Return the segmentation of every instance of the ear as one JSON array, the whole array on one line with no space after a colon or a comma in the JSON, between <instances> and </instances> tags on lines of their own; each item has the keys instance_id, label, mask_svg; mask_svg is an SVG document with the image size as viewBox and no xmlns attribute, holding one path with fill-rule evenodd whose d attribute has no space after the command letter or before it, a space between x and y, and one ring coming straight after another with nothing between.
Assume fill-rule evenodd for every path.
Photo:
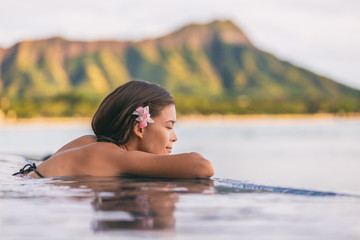
<instances>
[{"instance_id":1,"label":"ear","mask_svg":"<svg viewBox=\"0 0 360 240\"><path fill-rule=\"evenodd\" d=\"M139 123L137 123L134 127L133 131L135 135L141 139L143 138L143 128L141 128Z\"/></svg>"}]
</instances>

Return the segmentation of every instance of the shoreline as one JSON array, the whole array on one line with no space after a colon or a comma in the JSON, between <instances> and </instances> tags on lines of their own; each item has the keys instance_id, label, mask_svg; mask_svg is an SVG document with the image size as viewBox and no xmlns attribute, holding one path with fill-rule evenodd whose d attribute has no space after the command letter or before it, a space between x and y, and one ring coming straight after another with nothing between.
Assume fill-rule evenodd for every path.
<instances>
[{"instance_id":1,"label":"shoreline","mask_svg":"<svg viewBox=\"0 0 360 240\"><path fill-rule=\"evenodd\" d=\"M218 120L268 120L272 119L274 120L279 119L283 120L284 119L290 119L288 120L295 119L293 120L300 119L337 119L341 118L348 119L360 119L360 113L337 114L327 113L317 113L315 114L246 114L242 115L238 114L213 114L209 115L193 114L178 116L178 119L185 120L213 120L211 119Z\"/></svg>"},{"instance_id":2,"label":"shoreline","mask_svg":"<svg viewBox=\"0 0 360 240\"><path fill-rule=\"evenodd\" d=\"M203 115L199 114L179 115L177 117L179 122L194 122L194 123L206 121L207 122L246 122L253 121L257 122L266 121L291 121L308 120L321 121L326 120L349 119L360 120L360 113L340 114L320 113L315 114L247 114L243 115L227 114L219 114ZM67 124L85 126L85 125L90 126L91 124L92 117L38 117L34 118L28 118L6 119L0 119L0 128L5 126L26 125L62 125Z\"/></svg>"}]
</instances>

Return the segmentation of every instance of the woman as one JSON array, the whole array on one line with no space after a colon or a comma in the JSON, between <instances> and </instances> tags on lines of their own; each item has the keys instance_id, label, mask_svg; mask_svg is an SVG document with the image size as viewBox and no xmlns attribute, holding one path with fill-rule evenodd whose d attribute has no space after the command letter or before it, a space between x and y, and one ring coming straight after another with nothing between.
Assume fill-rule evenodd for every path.
<instances>
[{"instance_id":1,"label":"woman","mask_svg":"<svg viewBox=\"0 0 360 240\"><path fill-rule=\"evenodd\" d=\"M92 128L96 136L83 136L72 141L64 146L43 163L37 167L33 164L15 174L26 174L31 178L46 177L75 176L79 175L108 176L133 175L163 178L207 178L215 174L210 162L197 153L188 153L169 155L172 151L173 143L177 141L177 137L174 128L176 117L175 103L169 92L156 84L140 81L131 81L119 87L105 98L99 107L92 120Z\"/></svg>"}]
</instances>

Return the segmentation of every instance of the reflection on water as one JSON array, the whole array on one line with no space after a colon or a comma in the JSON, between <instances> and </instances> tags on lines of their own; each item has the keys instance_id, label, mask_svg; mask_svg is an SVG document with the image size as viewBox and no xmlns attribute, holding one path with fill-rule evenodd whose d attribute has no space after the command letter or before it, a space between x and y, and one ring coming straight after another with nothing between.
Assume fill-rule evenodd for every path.
<instances>
[{"instance_id":1,"label":"reflection on water","mask_svg":"<svg viewBox=\"0 0 360 240\"><path fill-rule=\"evenodd\" d=\"M228 195L239 193L278 193L305 196L330 197L348 197L359 198L360 196L329 192L324 192L299 189L265 186L245 183L229 179L160 179L133 177L73 177L59 178L59 182L51 183L57 186L66 186L76 190L87 189L92 191L91 205L94 211L91 227L94 232L101 232L127 230L158 230L174 232L176 228L176 219L175 214L180 197L189 194L193 194L201 196ZM236 208L236 206L227 206L232 207Z\"/></svg>"},{"instance_id":2,"label":"reflection on water","mask_svg":"<svg viewBox=\"0 0 360 240\"><path fill-rule=\"evenodd\" d=\"M122 229L145 230L174 230L176 221L175 222L174 212L176 208L176 204L179 198L179 194L199 194L206 193L208 194L213 192L213 180L209 179L176 180L168 179L134 178L136 177L126 178L102 177L71 177L67 178L59 178L63 181L55 184L58 185L70 186L72 188L88 188L93 191L94 197L91 204L95 212L95 216L92 225L93 230L97 232Z\"/></svg>"}]
</instances>

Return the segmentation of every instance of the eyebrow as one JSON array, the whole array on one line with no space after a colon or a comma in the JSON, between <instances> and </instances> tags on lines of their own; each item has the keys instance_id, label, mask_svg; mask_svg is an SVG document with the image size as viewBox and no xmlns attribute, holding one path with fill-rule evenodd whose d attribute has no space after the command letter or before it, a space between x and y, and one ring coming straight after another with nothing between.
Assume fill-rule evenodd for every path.
<instances>
[{"instance_id":1,"label":"eyebrow","mask_svg":"<svg viewBox=\"0 0 360 240\"><path fill-rule=\"evenodd\" d=\"M170 122L174 124L175 124L176 121L172 120L169 120L165 122Z\"/></svg>"}]
</instances>

